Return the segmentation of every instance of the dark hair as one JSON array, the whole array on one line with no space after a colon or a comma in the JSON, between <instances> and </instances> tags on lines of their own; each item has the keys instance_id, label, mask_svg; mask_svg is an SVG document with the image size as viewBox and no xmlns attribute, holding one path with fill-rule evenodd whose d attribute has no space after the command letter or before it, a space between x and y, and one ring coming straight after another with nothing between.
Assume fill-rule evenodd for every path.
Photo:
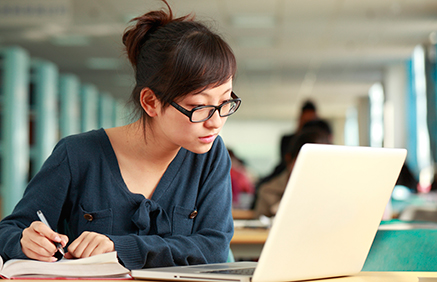
<instances>
[{"instance_id":1,"label":"dark hair","mask_svg":"<svg viewBox=\"0 0 437 282\"><path fill-rule=\"evenodd\" d=\"M168 13L162 10L149 12L132 20L137 23L133 26L127 28L123 35L123 42L126 47L127 55L135 71L136 84L132 92L130 102L135 106L135 114L147 120L148 116L143 110L139 101L141 90L147 87L153 91L164 107L177 98L190 94L200 93L210 86L219 86L235 76L236 70L236 60L230 46L218 35L201 23L194 21L194 17L189 15L175 18L169 5L166 1L162 0L168 8Z\"/></svg>"},{"instance_id":2,"label":"dark hair","mask_svg":"<svg viewBox=\"0 0 437 282\"><path fill-rule=\"evenodd\" d=\"M308 100L306 101L305 101L301 108L301 112L308 111L313 111L315 112L317 110L315 105L313 101Z\"/></svg>"},{"instance_id":3,"label":"dark hair","mask_svg":"<svg viewBox=\"0 0 437 282\"><path fill-rule=\"evenodd\" d=\"M287 149L286 154L289 154L291 160L296 159L301 148L304 144L309 143L330 144L329 136L326 132L313 128L303 130L295 136L294 136Z\"/></svg>"},{"instance_id":4,"label":"dark hair","mask_svg":"<svg viewBox=\"0 0 437 282\"><path fill-rule=\"evenodd\" d=\"M316 130L320 130L324 132L329 135L333 134L332 133L332 130L330 124L326 121L322 119L314 119L316 120L311 120L307 122L302 126L302 130L308 130L312 129Z\"/></svg>"}]
</instances>

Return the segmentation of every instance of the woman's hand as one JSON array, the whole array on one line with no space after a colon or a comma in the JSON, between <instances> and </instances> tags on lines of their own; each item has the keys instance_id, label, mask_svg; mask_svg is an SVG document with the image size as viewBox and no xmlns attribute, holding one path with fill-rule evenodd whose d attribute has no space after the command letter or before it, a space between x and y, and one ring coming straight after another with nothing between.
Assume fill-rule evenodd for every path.
<instances>
[{"instance_id":1,"label":"woman's hand","mask_svg":"<svg viewBox=\"0 0 437 282\"><path fill-rule=\"evenodd\" d=\"M29 258L44 261L52 262L58 260L53 256L57 251L57 249L53 242L61 243L62 246L65 247L68 241L68 237L66 235L62 235L55 232L49 227L45 224L39 221L34 221L28 228L24 229L22 233L22 237L20 241L23 253Z\"/></svg>"},{"instance_id":2,"label":"woman's hand","mask_svg":"<svg viewBox=\"0 0 437 282\"><path fill-rule=\"evenodd\" d=\"M114 251L114 243L106 236L98 233L85 231L78 238L72 242L68 248L68 253L66 253L65 258L82 258L89 257L95 255L109 252Z\"/></svg>"}]
</instances>

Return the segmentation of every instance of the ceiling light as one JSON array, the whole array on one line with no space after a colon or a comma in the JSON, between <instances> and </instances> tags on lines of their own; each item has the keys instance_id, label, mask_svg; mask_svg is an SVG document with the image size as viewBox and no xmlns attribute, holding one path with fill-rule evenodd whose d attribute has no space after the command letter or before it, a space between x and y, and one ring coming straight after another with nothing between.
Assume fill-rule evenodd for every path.
<instances>
[{"instance_id":1,"label":"ceiling light","mask_svg":"<svg viewBox=\"0 0 437 282\"><path fill-rule=\"evenodd\" d=\"M274 16L270 15L238 15L231 18L231 24L236 28L274 28L276 25L276 21Z\"/></svg>"},{"instance_id":2,"label":"ceiling light","mask_svg":"<svg viewBox=\"0 0 437 282\"><path fill-rule=\"evenodd\" d=\"M118 69L121 65L120 60L115 58L102 58L92 57L87 60L86 65L88 68L98 70L113 70Z\"/></svg>"},{"instance_id":3,"label":"ceiling light","mask_svg":"<svg viewBox=\"0 0 437 282\"><path fill-rule=\"evenodd\" d=\"M85 25L75 26L70 29L74 32L74 33L89 36L103 36L118 35L122 33L125 27L125 25L114 23L110 23L112 24L95 24Z\"/></svg>"},{"instance_id":4,"label":"ceiling light","mask_svg":"<svg viewBox=\"0 0 437 282\"><path fill-rule=\"evenodd\" d=\"M433 32L431 32L429 36L429 40L431 44L436 45L437 43L437 34L434 30Z\"/></svg>"},{"instance_id":5,"label":"ceiling light","mask_svg":"<svg viewBox=\"0 0 437 282\"><path fill-rule=\"evenodd\" d=\"M269 48L273 47L274 43L274 41L273 37L269 36L247 36L245 37L241 37L237 38L238 45L243 48Z\"/></svg>"},{"instance_id":6,"label":"ceiling light","mask_svg":"<svg viewBox=\"0 0 437 282\"><path fill-rule=\"evenodd\" d=\"M26 29L23 31L22 36L23 38L34 41L42 41L47 40L47 39L52 37L61 36L65 32L65 28L61 25L48 24L48 25L39 26Z\"/></svg>"},{"instance_id":7,"label":"ceiling light","mask_svg":"<svg viewBox=\"0 0 437 282\"><path fill-rule=\"evenodd\" d=\"M27 30L22 33L22 37L27 40L34 41L42 41L46 40L49 36L43 31L39 30L35 30L31 29L32 30Z\"/></svg>"},{"instance_id":8,"label":"ceiling light","mask_svg":"<svg viewBox=\"0 0 437 282\"><path fill-rule=\"evenodd\" d=\"M244 64L246 69L250 71L269 71L273 69L273 64L271 60L265 59L247 59Z\"/></svg>"},{"instance_id":9,"label":"ceiling light","mask_svg":"<svg viewBox=\"0 0 437 282\"><path fill-rule=\"evenodd\" d=\"M86 46L90 45L91 41L89 37L81 35L60 35L58 36L53 36L51 39L51 43L55 45L64 46Z\"/></svg>"}]
</instances>

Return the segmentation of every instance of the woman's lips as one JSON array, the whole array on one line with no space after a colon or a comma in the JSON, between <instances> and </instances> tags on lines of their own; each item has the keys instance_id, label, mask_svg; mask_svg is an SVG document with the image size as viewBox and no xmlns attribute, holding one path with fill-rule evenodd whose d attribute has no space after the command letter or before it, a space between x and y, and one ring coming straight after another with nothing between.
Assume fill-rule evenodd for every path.
<instances>
[{"instance_id":1,"label":"woman's lips","mask_svg":"<svg viewBox=\"0 0 437 282\"><path fill-rule=\"evenodd\" d=\"M199 137L199 138L201 142L206 143L210 143L214 141L217 135L207 135L209 136Z\"/></svg>"}]
</instances>

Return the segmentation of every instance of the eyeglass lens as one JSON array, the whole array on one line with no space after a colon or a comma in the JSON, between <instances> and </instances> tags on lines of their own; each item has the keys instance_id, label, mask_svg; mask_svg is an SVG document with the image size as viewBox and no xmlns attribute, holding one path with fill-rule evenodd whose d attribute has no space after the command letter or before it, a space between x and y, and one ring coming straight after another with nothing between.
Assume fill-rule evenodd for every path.
<instances>
[{"instance_id":1,"label":"eyeglass lens","mask_svg":"<svg viewBox=\"0 0 437 282\"><path fill-rule=\"evenodd\" d=\"M210 118L214 113L216 109L215 107L211 106L208 106L193 110L191 118L193 122L200 121L202 121ZM219 114L223 117L227 116L235 112L236 108L237 110L238 102L236 101L228 101L221 105Z\"/></svg>"}]
</instances>

